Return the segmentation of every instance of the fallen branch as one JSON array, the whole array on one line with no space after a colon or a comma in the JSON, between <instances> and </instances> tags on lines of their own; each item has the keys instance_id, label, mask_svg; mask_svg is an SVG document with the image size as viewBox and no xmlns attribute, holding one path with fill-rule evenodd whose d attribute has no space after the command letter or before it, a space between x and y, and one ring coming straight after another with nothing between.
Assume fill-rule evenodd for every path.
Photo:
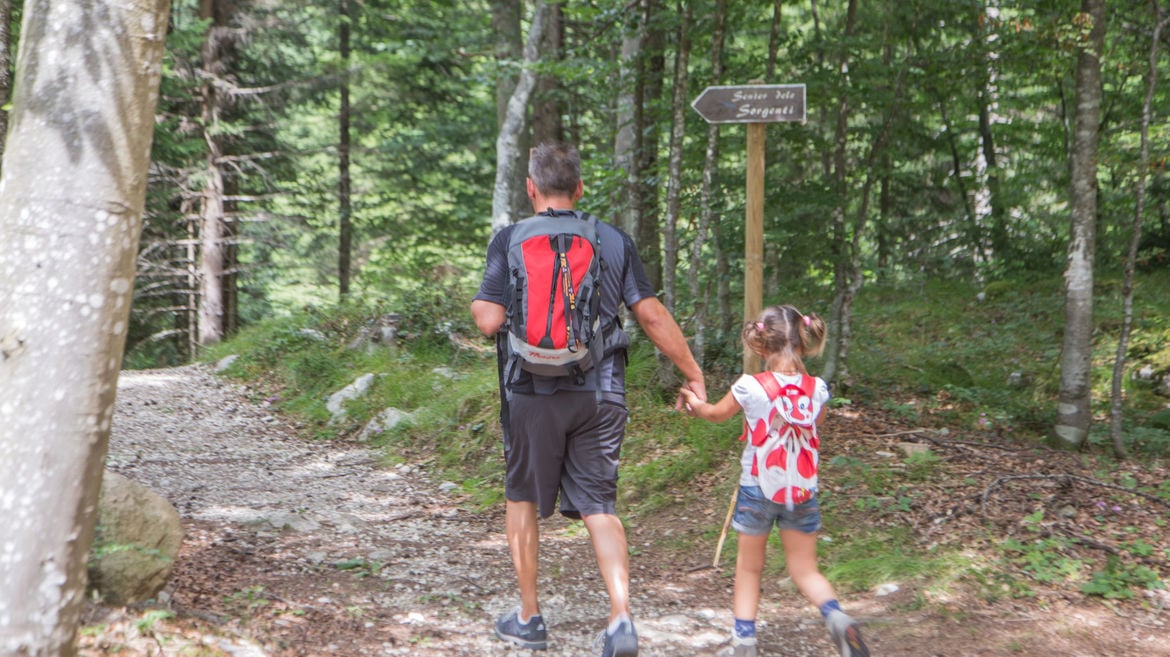
<instances>
[{"instance_id":1,"label":"fallen branch","mask_svg":"<svg viewBox=\"0 0 1170 657\"><path fill-rule=\"evenodd\" d=\"M1041 480L1045 479L1059 481L1066 484L1070 484L1074 482L1095 487L1118 491L1137 496L1165 507L1170 508L1170 503L1156 496L1129 488L1096 480L1081 476L1064 473L1051 475L1037 474L1015 475L1000 477L993 481L985 488L981 497L981 506L986 516L986 505L993 489L1005 482L1020 480Z\"/></svg>"}]
</instances>

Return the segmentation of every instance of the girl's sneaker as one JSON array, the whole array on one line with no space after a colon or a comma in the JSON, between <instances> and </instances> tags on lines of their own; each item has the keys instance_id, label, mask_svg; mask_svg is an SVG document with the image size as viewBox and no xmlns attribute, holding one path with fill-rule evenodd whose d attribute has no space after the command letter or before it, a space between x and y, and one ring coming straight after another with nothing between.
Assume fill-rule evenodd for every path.
<instances>
[{"instance_id":1,"label":"girl's sneaker","mask_svg":"<svg viewBox=\"0 0 1170 657\"><path fill-rule=\"evenodd\" d=\"M744 638L738 637L733 631L731 644L732 648L731 657L758 657L757 639L753 636Z\"/></svg>"},{"instance_id":2,"label":"girl's sneaker","mask_svg":"<svg viewBox=\"0 0 1170 657\"><path fill-rule=\"evenodd\" d=\"M638 653L638 638L632 620L624 616L618 620L611 634L609 628L601 630L594 645L601 648L601 657L636 657Z\"/></svg>"},{"instance_id":3,"label":"girl's sneaker","mask_svg":"<svg viewBox=\"0 0 1170 657\"><path fill-rule=\"evenodd\" d=\"M832 610L826 618L826 625L833 640L836 644L842 657L869 657L870 653L862 640L859 626L853 619L843 612L838 610Z\"/></svg>"},{"instance_id":4,"label":"girl's sneaker","mask_svg":"<svg viewBox=\"0 0 1170 657\"><path fill-rule=\"evenodd\" d=\"M535 616L526 623L522 624L519 620L519 607L499 617L495 626L495 634L500 639L514 644L522 648L534 650L542 650L547 649L547 631L544 623L540 615Z\"/></svg>"}]
</instances>

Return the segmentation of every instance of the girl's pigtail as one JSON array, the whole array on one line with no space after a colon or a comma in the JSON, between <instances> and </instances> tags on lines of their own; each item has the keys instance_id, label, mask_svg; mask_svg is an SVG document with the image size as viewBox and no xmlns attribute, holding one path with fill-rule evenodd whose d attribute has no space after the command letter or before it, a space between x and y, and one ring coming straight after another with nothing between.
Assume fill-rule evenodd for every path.
<instances>
[{"instance_id":1,"label":"girl's pigtail","mask_svg":"<svg viewBox=\"0 0 1170 657\"><path fill-rule=\"evenodd\" d=\"M820 316L814 313L804 314L799 322L798 328L805 356L819 356L824 349L827 330L826 324Z\"/></svg>"}]
</instances>

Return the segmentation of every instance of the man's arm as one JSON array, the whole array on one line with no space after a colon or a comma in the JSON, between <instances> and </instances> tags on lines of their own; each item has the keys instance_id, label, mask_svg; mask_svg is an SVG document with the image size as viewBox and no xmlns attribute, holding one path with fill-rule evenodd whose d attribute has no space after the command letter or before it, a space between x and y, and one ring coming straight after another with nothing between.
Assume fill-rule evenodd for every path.
<instances>
[{"instance_id":1,"label":"man's arm","mask_svg":"<svg viewBox=\"0 0 1170 657\"><path fill-rule=\"evenodd\" d=\"M506 316L506 308L502 305L492 302L478 299L471 302L471 312L478 329L486 336L491 337L495 335L504 323Z\"/></svg>"},{"instance_id":2,"label":"man's arm","mask_svg":"<svg viewBox=\"0 0 1170 657\"><path fill-rule=\"evenodd\" d=\"M647 336L663 354L667 356L680 371L687 382L685 386L703 401L707 399L703 374L692 354L680 327L663 304L656 297L646 297L629 307L631 312ZM682 409L684 401L681 394L676 402L676 409Z\"/></svg>"}]
</instances>

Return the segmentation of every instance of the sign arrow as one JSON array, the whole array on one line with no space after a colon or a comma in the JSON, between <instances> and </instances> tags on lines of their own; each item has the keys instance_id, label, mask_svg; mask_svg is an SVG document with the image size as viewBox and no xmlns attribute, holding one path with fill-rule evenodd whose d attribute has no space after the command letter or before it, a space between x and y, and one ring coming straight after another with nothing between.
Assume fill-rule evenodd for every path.
<instances>
[{"instance_id":1,"label":"sign arrow","mask_svg":"<svg viewBox=\"0 0 1170 657\"><path fill-rule=\"evenodd\" d=\"M806 119L806 88L804 84L775 85L709 86L692 102L692 108L709 123L765 123L798 121L803 123Z\"/></svg>"}]
</instances>

